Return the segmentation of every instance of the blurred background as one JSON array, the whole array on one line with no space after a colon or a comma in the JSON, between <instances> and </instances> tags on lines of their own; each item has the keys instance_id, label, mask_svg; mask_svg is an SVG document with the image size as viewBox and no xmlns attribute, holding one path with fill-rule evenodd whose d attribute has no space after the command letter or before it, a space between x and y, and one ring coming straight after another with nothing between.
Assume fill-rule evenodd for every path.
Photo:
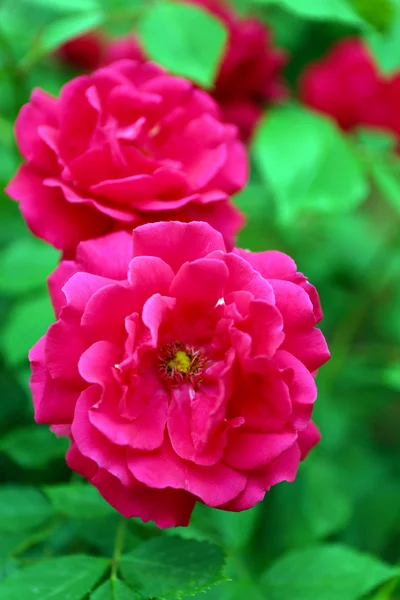
<instances>
[{"instance_id":1,"label":"blurred background","mask_svg":"<svg viewBox=\"0 0 400 600\"><path fill-rule=\"evenodd\" d=\"M233 580L198 596L207 599L236 600L343 600L400 598L397 588L400 556L400 125L400 0L236 0L228 5L212 0L178 2L131 0L2 0L0 4L0 182L3 189L21 161L13 136L13 122L35 86L56 95L67 80L119 58L152 59L210 91L219 102L225 119L236 122L249 149L251 173L248 187L234 199L248 219L237 245L256 251L276 248L290 254L320 293L324 315L322 326L333 357L317 377L319 392L314 418L322 433L322 441L301 467L295 483L274 486L261 505L238 515L197 507L190 527L178 533L184 537L211 541L223 547L228 557L227 575ZM29 388L28 351L53 320L45 281L60 259L58 251L35 239L25 226L16 204L1 192L0 207L0 580L24 562L81 551L96 556L112 555L117 515L63 463L67 442L34 423ZM155 527L131 521L127 545L161 534ZM15 600L2 590L0 581L0 600Z\"/></svg>"}]
</instances>

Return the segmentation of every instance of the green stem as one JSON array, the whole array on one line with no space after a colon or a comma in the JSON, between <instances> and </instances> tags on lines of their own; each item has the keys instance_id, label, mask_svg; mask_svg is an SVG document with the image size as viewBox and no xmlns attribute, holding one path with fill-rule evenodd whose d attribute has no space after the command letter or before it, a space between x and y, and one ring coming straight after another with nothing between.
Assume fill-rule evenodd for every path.
<instances>
[{"instance_id":1,"label":"green stem","mask_svg":"<svg viewBox=\"0 0 400 600\"><path fill-rule=\"evenodd\" d=\"M118 573L118 567L121 556L123 551L125 535L126 531L127 523L127 519L122 516L118 526L116 532L114 547L114 551L112 559L111 570L111 579L113 580L117 579Z\"/></svg>"}]
</instances>

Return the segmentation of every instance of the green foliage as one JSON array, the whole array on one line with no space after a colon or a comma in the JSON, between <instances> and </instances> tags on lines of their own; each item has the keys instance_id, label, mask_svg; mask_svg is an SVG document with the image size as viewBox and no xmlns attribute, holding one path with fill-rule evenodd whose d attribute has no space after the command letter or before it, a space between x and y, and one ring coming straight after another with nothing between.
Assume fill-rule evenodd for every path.
<instances>
[{"instance_id":1,"label":"green foliage","mask_svg":"<svg viewBox=\"0 0 400 600\"><path fill-rule=\"evenodd\" d=\"M44 560L37 564L11 573L0 585L0 600L7 600L19 598L26 600L83 600L97 582L104 574L108 566L108 561L103 559L85 555L76 555Z\"/></svg>"},{"instance_id":2,"label":"green foliage","mask_svg":"<svg viewBox=\"0 0 400 600\"><path fill-rule=\"evenodd\" d=\"M359 25L363 23L360 17L347 0L325 0L322 2L318 0L258 0L256 1L262 4L275 4L295 13L300 16L311 19L322 20L337 21L353 25Z\"/></svg>"},{"instance_id":3,"label":"green foliage","mask_svg":"<svg viewBox=\"0 0 400 600\"><path fill-rule=\"evenodd\" d=\"M264 575L262 579L262 585L269 600L318 600L358 600L382 583L398 575L400 570L390 566L370 556L362 554L344 546L331 544L324 546L318 546L294 551L277 560Z\"/></svg>"},{"instance_id":4,"label":"green foliage","mask_svg":"<svg viewBox=\"0 0 400 600\"><path fill-rule=\"evenodd\" d=\"M360 160L347 140L328 119L298 107L271 110L259 126L254 140L253 151L261 173L274 196L277 210L282 220L289 221L303 213L320 213L329 214L354 210L365 198L368 189L365 174Z\"/></svg>"},{"instance_id":5,"label":"green foliage","mask_svg":"<svg viewBox=\"0 0 400 600\"><path fill-rule=\"evenodd\" d=\"M140 600L141 596L135 592L122 581L118 579L114 578L105 582L90 596L90 600Z\"/></svg>"},{"instance_id":6,"label":"green foliage","mask_svg":"<svg viewBox=\"0 0 400 600\"><path fill-rule=\"evenodd\" d=\"M4 486L0 488L0 530L3 535L17 531L30 529L41 525L49 519L53 513L51 506L41 492L33 487L25 486Z\"/></svg>"},{"instance_id":7,"label":"green foliage","mask_svg":"<svg viewBox=\"0 0 400 600\"><path fill-rule=\"evenodd\" d=\"M47 277L56 267L59 257L59 253L49 245L31 238L21 238L8 245L0 254L0 292L9 295L19 295L36 289L45 287L45 282Z\"/></svg>"},{"instance_id":8,"label":"green foliage","mask_svg":"<svg viewBox=\"0 0 400 600\"><path fill-rule=\"evenodd\" d=\"M367 42L373 54L374 58L377 62L382 72L386 74L393 74L400 66L400 5L397 1L395 14L388 31L384 33L371 31L366 37Z\"/></svg>"},{"instance_id":9,"label":"green foliage","mask_svg":"<svg viewBox=\"0 0 400 600\"><path fill-rule=\"evenodd\" d=\"M223 553L218 546L193 540L184 540L177 537L161 537L152 539L122 557L120 568L122 575L133 588L138 586L142 594L153 597L178 599L183 596L192 594L208 588L224 579L223 573L224 559Z\"/></svg>"},{"instance_id":10,"label":"green foliage","mask_svg":"<svg viewBox=\"0 0 400 600\"><path fill-rule=\"evenodd\" d=\"M72 38L78 36L102 25L105 16L100 12L94 12L84 13L66 17L50 23L44 30L37 48L37 53L48 53L56 49L62 44Z\"/></svg>"},{"instance_id":11,"label":"green foliage","mask_svg":"<svg viewBox=\"0 0 400 600\"><path fill-rule=\"evenodd\" d=\"M139 600L190 597L205 600L399 600L399 562L400 532L400 409L400 170L398 136L367 129L355 132L340 132L331 120L286 100L280 108L268 106L250 148L250 185L233 199L248 221L236 244L257 251L276 249L289 253L319 291L324 311L322 327L332 351L332 361L317 374L319 396L313 416L323 435L320 445L301 465L295 483L273 486L259 506L241 513L230 513L197 505L189 527L162 531L135 518L125 520L88 484L62 462L69 442L33 421L27 352L54 319L45 282L61 254L33 237L27 230L16 203L0 193L0 497L0 600ZM21 161L14 139L13 124L17 113L37 85L55 94L76 73L62 65L54 53L62 42L91 29L138 35L150 57L174 72L212 90L228 34L221 22L195 4L158 0L5 0L0 3L0 152L0 179L3 189ZM300 73L338 40L362 33L383 73L396 74L400 65L400 0L233 0L240 13L263 18L277 43L288 55L287 77L292 99L296 97Z\"/></svg>"},{"instance_id":12,"label":"green foliage","mask_svg":"<svg viewBox=\"0 0 400 600\"><path fill-rule=\"evenodd\" d=\"M35 469L45 467L55 459L60 458L64 456L69 444L65 438L57 438L49 429L47 425L39 426L31 425L31 426L13 429L0 440L0 451L8 455L17 464L26 469ZM31 451L34 447L35 451Z\"/></svg>"},{"instance_id":13,"label":"green foliage","mask_svg":"<svg viewBox=\"0 0 400 600\"><path fill-rule=\"evenodd\" d=\"M355 9L362 18L373 26L379 31L386 32L391 26L395 16L395 5L393 0L349 0L349 2Z\"/></svg>"},{"instance_id":14,"label":"green foliage","mask_svg":"<svg viewBox=\"0 0 400 600\"><path fill-rule=\"evenodd\" d=\"M72 517L83 519L101 517L113 514L113 510L100 495L96 489L86 484L67 484L45 487L44 490L56 512Z\"/></svg>"},{"instance_id":15,"label":"green foliage","mask_svg":"<svg viewBox=\"0 0 400 600\"><path fill-rule=\"evenodd\" d=\"M152 8L144 13L139 25L140 38L148 55L154 60L160 63L172 72L189 78L206 88L212 88L215 76L227 37L227 32L219 20L195 6L165 1L154 4Z\"/></svg>"},{"instance_id":16,"label":"green foliage","mask_svg":"<svg viewBox=\"0 0 400 600\"><path fill-rule=\"evenodd\" d=\"M17 366L25 361L30 349L46 331L49 326L54 320L54 314L49 297L47 292L43 292L32 299L22 300L15 305L9 314L3 332L1 343L2 350L6 361L9 365Z\"/></svg>"}]
</instances>

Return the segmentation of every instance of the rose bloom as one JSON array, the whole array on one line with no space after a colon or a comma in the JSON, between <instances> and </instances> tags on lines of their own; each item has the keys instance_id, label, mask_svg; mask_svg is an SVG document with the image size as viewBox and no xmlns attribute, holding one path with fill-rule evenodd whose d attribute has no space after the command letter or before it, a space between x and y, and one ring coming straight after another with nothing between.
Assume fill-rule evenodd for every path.
<instances>
[{"instance_id":1,"label":"rose bloom","mask_svg":"<svg viewBox=\"0 0 400 600\"><path fill-rule=\"evenodd\" d=\"M74 68L85 71L91 71L98 68L102 64L103 57L107 44L106 40L101 32L91 31L70 40L61 45L55 55L64 63Z\"/></svg>"},{"instance_id":2,"label":"rose bloom","mask_svg":"<svg viewBox=\"0 0 400 600\"><path fill-rule=\"evenodd\" d=\"M241 137L244 141L248 141L266 105L282 100L287 96L287 90L280 74L287 60L285 52L273 46L271 35L264 23L254 18L241 18L228 3L220 0L187 0L188 3L197 5L222 21L228 32L228 40L217 76L212 94L221 107L225 121L235 123L239 128ZM115 39L105 43L98 33L98 62L93 67L109 64L114 60L125 58L144 60L144 52L133 35ZM92 51L88 56L85 45L79 37L67 44L67 49L61 53L64 59L73 58L73 65L77 65L77 54L81 51L81 68L86 69L92 56Z\"/></svg>"},{"instance_id":3,"label":"rose bloom","mask_svg":"<svg viewBox=\"0 0 400 600\"><path fill-rule=\"evenodd\" d=\"M146 60L145 55L138 42L135 36L131 35L110 40L100 31L92 31L77 37L76 37L61 45L57 52L57 57L64 63L79 70L89 72L118 60L127 58L142 61Z\"/></svg>"},{"instance_id":4,"label":"rose bloom","mask_svg":"<svg viewBox=\"0 0 400 600\"><path fill-rule=\"evenodd\" d=\"M55 98L38 89L33 91L30 102L22 108L16 122L16 138L25 162L7 188L7 193L20 203L21 212L33 233L72 256L78 243L83 240L103 235L114 230L129 229L146 222L176 219L181 221L202 220L210 223L223 234L228 247L232 247L234 236L243 223L242 215L230 202L230 196L242 188L247 181L247 158L245 148L238 139L236 126L221 123L219 107L210 96L184 79L170 75L153 63L141 63L128 60L116 62L89 75L75 78L63 87L60 98Z\"/></svg>"},{"instance_id":5,"label":"rose bloom","mask_svg":"<svg viewBox=\"0 0 400 600\"><path fill-rule=\"evenodd\" d=\"M387 122L385 103L382 97L383 76L378 72L370 52L360 39L346 39L337 43L321 61L312 64L305 69L300 81L300 95L303 102L313 108L334 118L343 130L350 130L358 126L369 125L383 126Z\"/></svg>"},{"instance_id":6,"label":"rose bloom","mask_svg":"<svg viewBox=\"0 0 400 600\"><path fill-rule=\"evenodd\" d=\"M322 332L314 326L323 317L317 293L287 255L275 251L254 253L238 249L227 253L221 234L205 223L169 222L143 225L133 231L133 237L126 232L118 232L79 244L75 261L63 261L48 281L58 320L29 353L33 372L31 382L36 422L51 424L54 432L71 438L67 459L69 466L89 480L112 506L126 516L155 521L159 527L187 525L196 502L231 511L240 511L255 506L272 486L283 480L294 481L300 461L319 440L318 430L310 420L316 395L315 372L330 357Z\"/></svg>"}]
</instances>

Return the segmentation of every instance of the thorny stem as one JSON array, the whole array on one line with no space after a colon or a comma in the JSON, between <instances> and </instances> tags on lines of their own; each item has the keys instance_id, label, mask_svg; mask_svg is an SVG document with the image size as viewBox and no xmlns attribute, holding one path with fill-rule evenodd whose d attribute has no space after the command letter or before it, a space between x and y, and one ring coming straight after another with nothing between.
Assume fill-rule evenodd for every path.
<instances>
[{"instance_id":1,"label":"thorny stem","mask_svg":"<svg viewBox=\"0 0 400 600\"><path fill-rule=\"evenodd\" d=\"M122 552L123 552L124 542L127 524L127 518L121 517L120 521L116 530L116 534L115 538L114 549L111 566L111 580L116 580L118 572L118 567Z\"/></svg>"}]
</instances>

